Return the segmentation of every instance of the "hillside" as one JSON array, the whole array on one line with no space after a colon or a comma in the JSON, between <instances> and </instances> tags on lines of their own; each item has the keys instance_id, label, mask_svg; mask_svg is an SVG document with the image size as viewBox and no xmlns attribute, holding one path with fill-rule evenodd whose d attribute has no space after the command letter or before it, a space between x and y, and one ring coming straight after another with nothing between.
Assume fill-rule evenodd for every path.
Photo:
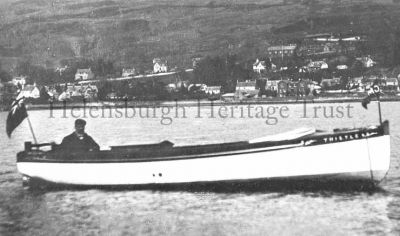
<instances>
[{"instance_id":1,"label":"hillside","mask_svg":"<svg viewBox=\"0 0 400 236\"><path fill-rule=\"evenodd\" d=\"M111 59L121 66L134 66L144 69L150 68L151 60L155 57L165 57L171 65L189 66L193 56L217 55L236 53L244 60L264 55L267 46L274 43L291 41L308 33L323 32L354 32L368 35L372 39L369 45L372 53L386 55L391 53L389 45L395 44L396 39L394 33L399 25L400 5L386 0L358 1L334 0L329 1L307 0L300 1L292 0L250 0L246 1L232 0L199 1L191 0L114 0L91 0L87 1L77 0L3 0L0 4L0 59L3 67L10 68L19 60L29 60L37 64L49 67L57 67L62 59L85 57Z\"/></svg>"}]
</instances>

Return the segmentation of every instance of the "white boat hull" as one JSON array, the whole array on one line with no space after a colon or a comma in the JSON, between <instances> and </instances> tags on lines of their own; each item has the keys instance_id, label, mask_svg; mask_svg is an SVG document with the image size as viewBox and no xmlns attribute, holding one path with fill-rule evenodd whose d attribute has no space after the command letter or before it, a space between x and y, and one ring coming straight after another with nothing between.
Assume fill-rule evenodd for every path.
<instances>
[{"instance_id":1,"label":"white boat hull","mask_svg":"<svg viewBox=\"0 0 400 236\"><path fill-rule=\"evenodd\" d=\"M211 157L187 158L181 159L157 160L141 162L73 163L47 162L17 162L18 171L27 178L38 179L58 184L107 186L120 185L178 184L183 183L235 181L282 178L318 178L325 177L335 179L354 179L369 180L375 183L380 182L385 176L389 169L390 163L390 135L380 136L341 142L334 142L321 145L300 146L280 149L280 147L270 148L265 148L217 153Z\"/></svg>"}]
</instances>

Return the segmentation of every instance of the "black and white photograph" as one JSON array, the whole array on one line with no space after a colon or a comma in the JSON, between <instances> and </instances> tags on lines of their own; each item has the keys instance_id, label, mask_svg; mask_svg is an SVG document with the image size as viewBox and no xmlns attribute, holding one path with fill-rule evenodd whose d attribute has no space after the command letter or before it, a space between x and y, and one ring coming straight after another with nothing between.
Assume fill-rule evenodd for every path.
<instances>
[{"instance_id":1,"label":"black and white photograph","mask_svg":"<svg viewBox=\"0 0 400 236\"><path fill-rule=\"evenodd\" d=\"M0 235L79 235L180 235L184 236L263 235L279 236L350 235L400 235L400 43L400 0L0 0Z\"/></svg>"}]
</instances>

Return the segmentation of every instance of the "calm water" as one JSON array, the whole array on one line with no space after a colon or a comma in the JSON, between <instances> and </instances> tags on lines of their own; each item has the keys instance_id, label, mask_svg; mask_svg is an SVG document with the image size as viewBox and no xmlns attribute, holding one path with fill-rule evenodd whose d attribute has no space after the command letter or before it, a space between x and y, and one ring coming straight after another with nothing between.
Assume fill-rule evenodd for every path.
<instances>
[{"instance_id":1,"label":"calm water","mask_svg":"<svg viewBox=\"0 0 400 236\"><path fill-rule=\"evenodd\" d=\"M328 190L304 191L227 191L201 191L120 190L116 191L96 189L78 190L33 191L22 187L21 177L17 172L15 162L15 153L23 149L23 142L31 138L26 120L14 133L10 140L3 132L7 113L0 113L0 235L156 235L400 235L400 126L399 121L400 103L382 103L383 116L391 121L392 151L392 159L391 168L387 178L381 185L383 191L369 192L348 192ZM171 125L162 125L161 122L168 123L168 119L160 119L160 108L156 118L88 118L87 132L105 149L112 145L155 142L168 140L181 145L187 144L221 142L244 140L291 129L301 126L314 126L320 129L331 129L337 127L347 127L362 126L378 123L376 104L371 104L369 110L362 109L360 104L353 102L349 117L337 118L322 118L323 112L318 112L318 118L312 117L312 106L308 107L307 114L308 118L303 118L304 114L302 105L290 105L283 115L289 118L279 118L277 125L267 125L264 118L249 118L246 109L243 113L238 106L228 118L218 118L218 114L214 113L215 118L209 118L211 112L209 107L201 108L199 119L197 107L185 108L186 118L178 110L178 118L175 118L175 110L171 110L172 121ZM67 113L68 118L61 118L63 111L56 111L51 119L49 111L29 111L31 120L38 138L41 142L53 141L60 142L63 137L72 132L74 119ZM329 109L333 106L336 116L342 117L337 109L345 112L347 104L323 104ZM254 117L258 110L252 110L250 115ZM266 105L256 109L267 109ZM222 111L222 116L227 115Z\"/></svg>"}]
</instances>

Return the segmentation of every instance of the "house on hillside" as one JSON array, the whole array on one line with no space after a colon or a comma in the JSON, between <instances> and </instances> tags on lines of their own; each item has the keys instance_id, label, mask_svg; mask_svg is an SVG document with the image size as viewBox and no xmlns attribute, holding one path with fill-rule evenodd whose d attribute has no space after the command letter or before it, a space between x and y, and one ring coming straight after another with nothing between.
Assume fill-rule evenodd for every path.
<instances>
[{"instance_id":1,"label":"house on hillside","mask_svg":"<svg viewBox=\"0 0 400 236\"><path fill-rule=\"evenodd\" d=\"M58 72L61 77L62 73L64 73L68 68L68 66L66 65L63 67L57 67L55 70L55 72Z\"/></svg>"},{"instance_id":2,"label":"house on hillside","mask_svg":"<svg viewBox=\"0 0 400 236\"><path fill-rule=\"evenodd\" d=\"M82 93L85 99L90 100L96 99L97 98L98 90L97 86L95 85L87 85L82 88Z\"/></svg>"},{"instance_id":3,"label":"house on hillside","mask_svg":"<svg viewBox=\"0 0 400 236\"><path fill-rule=\"evenodd\" d=\"M362 57L356 58L356 60L361 62L363 66L363 67L368 68L372 67L377 64L376 63L370 56L365 56L367 57Z\"/></svg>"},{"instance_id":4,"label":"house on hillside","mask_svg":"<svg viewBox=\"0 0 400 236\"><path fill-rule=\"evenodd\" d=\"M260 89L256 88L256 81L250 81L240 82L238 81L236 85L236 89L235 90L236 94L240 96L242 95L246 95L253 96L258 95Z\"/></svg>"},{"instance_id":5,"label":"house on hillside","mask_svg":"<svg viewBox=\"0 0 400 236\"><path fill-rule=\"evenodd\" d=\"M386 84L385 88L392 90L399 91L399 82L397 78L387 78L386 80Z\"/></svg>"},{"instance_id":6,"label":"house on hillside","mask_svg":"<svg viewBox=\"0 0 400 236\"><path fill-rule=\"evenodd\" d=\"M167 62L166 60L162 60L159 58L154 58L153 61L153 71L154 73L158 73L167 72L168 71Z\"/></svg>"},{"instance_id":7,"label":"house on hillside","mask_svg":"<svg viewBox=\"0 0 400 236\"><path fill-rule=\"evenodd\" d=\"M71 98L70 94L66 91L63 91L62 93L58 95L59 96L54 98L57 99L59 101L67 101L71 99Z\"/></svg>"},{"instance_id":8,"label":"house on hillside","mask_svg":"<svg viewBox=\"0 0 400 236\"><path fill-rule=\"evenodd\" d=\"M336 68L338 70L344 70L348 69L348 66L344 64L339 64L341 65L337 65Z\"/></svg>"},{"instance_id":9,"label":"house on hillside","mask_svg":"<svg viewBox=\"0 0 400 236\"><path fill-rule=\"evenodd\" d=\"M256 81L251 81L247 80L249 81L241 82L238 81L236 85L236 91L255 91L256 89Z\"/></svg>"},{"instance_id":10,"label":"house on hillside","mask_svg":"<svg viewBox=\"0 0 400 236\"><path fill-rule=\"evenodd\" d=\"M17 76L19 77L15 77L10 81L16 86L21 86L22 89L25 86L26 82L26 77L24 76Z\"/></svg>"},{"instance_id":11,"label":"house on hillside","mask_svg":"<svg viewBox=\"0 0 400 236\"><path fill-rule=\"evenodd\" d=\"M278 91L278 88L279 80L267 80L266 83L265 89L267 90L274 91Z\"/></svg>"},{"instance_id":12,"label":"house on hillside","mask_svg":"<svg viewBox=\"0 0 400 236\"><path fill-rule=\"evenodd\" d=\"M253 71L259 73L261 73L261 71L265 71L267 68L266 63L265 61L261 61L257 58L255 63L253 65Z\"/></svg>"},{"instance_id":13,"label":"house on hillside","mask_svg":"<svg viewBox=\"0 0 400 236\"><path fill-rule=\"evenodd\" d=\"M206 88L205 86L205 91L204 91L205 93L210 95L219 94L221 93L221 86L207 86Z\"/></svg>"},{"instance_id":14,"label":"house on hillside","mask_svg":"<svg viewBox=\"0 0 400 236\"><path fill-rule=\"evenodd\" d=\"M288 94L288 87L290 82L286 80L280 80L278 83L277 96L280 97L286 97Z\"/></svg>"},{"instance_id":15,"label":"house on hillside","mask_svg":"<svg viewBox=\"0 0 400 236\"><path fill-rule=\"evenodd\" d=\"M192 67L195 68L196 68L202 59L201 57L194 57L196 58L192 58Z\"/></svg>"},{"instance_id":16,"label":"house on hillside","mask_svg":"<svg viewBox=\"0 0 400 236\"><path fill-rule=\"evenodd\" d=\"M69 93L70 97L73 98L83 98L83 85L78 86L74 85L68 85L66 89L66 92Z\"/></svg>"},{"instance_id":17,"label":"house on hillside","mask_svg":"<svg viewBox=\"0 0 400 236\"><path fill-rule=\"evenodd\" d=\"M18 98L23 98L21 97L29 98L33 98L35 99L40 98L40 91L38 87L37 87L35 83L34 85L25 85L24 88L23 87L18 95Z\"/></svg>"},{"instance_id":18,"label":"house on hillside","mask_svg":"<svg viewBox=\"0 0 400 236\"><path fill-rule=\"evenodd\" d=\"M77 71L75 75L75 80L90 80L94 78L94 75L92 71L91 72L91 68L87 68L89 69L77 69Z\"/></svg>"},{"instance_id":19,"label":"house on hillside","mask_svg":"<svg viewBox=\"0 0 400 236\"><path fill-rule=\"evenodd\" d=\"M311 61L307 66L308 70L313 71L317 70L328 69L328 64L324 61Z\"/></svg>"},{"instance_id":20,"label":"house on hillside","mask_svg":"<svg viewBox=\"0 0 400 236\"><path fill-rule=\"evenodd\" d=\"M129 68L125 69L126 68L122 69L122 77L128 77L133 76L137 73L136 72L135 68Z\"/></svg>"},{"instance_id":21,"label":"house on hillside","mask_svg":"<svg viewBox=\"0 0 400 236\"><path fill-rule=\"evenodd\" d=\"M321 80L320 85L322 89L326 89L327 90L332 87L337 87L341 82L339 77L335 77L330 79L325 78Z\"/></svg>"},{"instance_id":22,"label":"house on hillside","mask_svg":"<svg viewBox=\"0 0 400 236\"><path fill-rule=\"evenodd\" d=\"M97 98L98 90L97 86L92 84L83 85L83 84L79 85L69 84L64 88L64 91L58 96L58 100L60 101L64 101L73 99L79 101L83 100L81 99L86 99L86 101L90 101Z\"/></svg>"},{"instance_id":23,"label":"house on hillside","mask_svg":"<svg viewBox=\"0 0 400 236\"><path fill-rule=\"evenodd\" d=\"M282 57L293 56L297 47L297 45L295 44L290 44L288 45L283 45L271 46L267 48L267 50L268 56L272 58L277 57Z\"/></svg>"},{"instance_id":24,"label":"house on hillside","mask_svg":"<svg viewBox=\"0 0 400 236\"><path fill-rule=\"evenodd\" d=\"M310 81L306 80L295 82L287 80L279 80L281 81L277 81L277 96L280 97L292 96L293 97L302 97L308 95L310 91Z\"/></svg>"},{"instance_id":25,"label":"house on hillside","mask_svg":"<svg viewBox=\"0 0 400 236\"><path fill-rule=\"evenodd\" d=\"M199 91L204 92L207 86L208 85L202 84L189 84L187 88L189 92L197 92Z\"/></svg>"},{"instance_id":26,"label":"house on hillside","mask_svg":"<svg viewBox=\"0 0 400 236\"><path fill-rule=\"evenodd\" d=\"M315 56L328 55L340 53L348 53L354 51L352 47L348 46L349 47L345 47L338 41L318 41L307 39L305 39L297 51L298 55L305 56Z\"/></svg>"},{"instance_id":27,"label":"house on hillside","mask_svg":"<svg viewBox=\"0 0 400 236\"><path fill-rule=\"evenodd\" d=\"M364 92L363 79L363 77L361 76L357 77L354 77L349 79L348 83L349 87L349 89L357 89L358 92Z\"/></svg>"},{"instance_id":28,"label":"house on hillside","mask_svg":"<svg viewBox=\"0 0 400 236\"><path fill-rule=\"evenodd\" d=\"M58 100L59 95L60 95L56 88L53 86L51 86L47 88L47 92L52 99L54 100Z\"/></svg>"}]
</instances>

